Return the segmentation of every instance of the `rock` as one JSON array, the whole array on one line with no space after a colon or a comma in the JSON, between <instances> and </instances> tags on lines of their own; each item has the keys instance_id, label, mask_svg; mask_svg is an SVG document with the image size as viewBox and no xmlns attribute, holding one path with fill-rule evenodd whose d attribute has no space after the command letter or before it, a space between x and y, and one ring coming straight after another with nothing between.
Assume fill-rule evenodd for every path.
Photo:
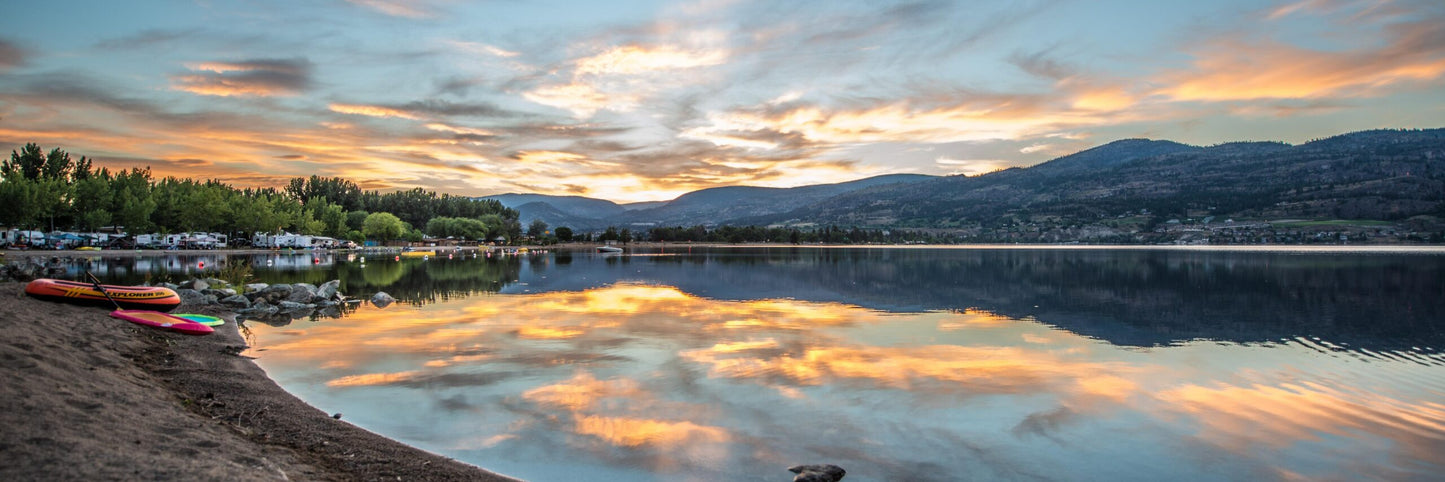
<instances>
[{"instance_id":1,"label":"rock","mask_svg":"<svg viewBox=\"0 0 1445 482\"><path fill-rule=\"evenodd\" d=\"M280 301L288 299L291 293L291 285L285 284L274 284L260 291L252 300L257 301L263 300L268 303L274 304Z\"/></svg>"},{"instance_id":2,"label":"rock","mask_svg":"<svg viewBox=\"0 0 1445 482\"><path fill-rule=\"evenodd\" d=\"M342 313L338 306L330 306L320 308L317 314L322 317L329 318L340 318Z\"/></svg>"},{"instance_id":3,"label":"rock","mask_svg":"<svg viewBox=\"0 0 1445 482\"><path fill-rule=\"evenodd\" d=\"M372 304L378 308L385 308L396 301L394 297L384 292L376 292L370 300Z\"/></svg>"},{"instance_id":4,"label":"rock","mask_svg":"<svg viewBox=\"0 0 1445 482\"><path fill-rule=\"evenodd\" d=\"M305 283L291 284L291 292L285 300L300 303L311 303L317 296L317 288L313 285Z\"/></svg>"},{"instance_id":5,"label":"rock","mask_svg":"<svg viewBox=\"0 0 1445 482\"><path fill-rule=\"evenodd\" d=\"M280 312L291 312L300 311L306 309L315 309L314 305L304 303L282 300L276 306Z\"/></svg>"},{"instance_id":6,"label":"rock","mask_svg":"<svg viewBox=\"0 0 1445 482\"><path fill-rule=\"evenodd\" d=\"M249 318L253 318L259 316L263 316L276 314L279 310L279 308L275 306L262 303L257 303L247 308L235 310L235 313Z\"/></svg>"},{"instance_id":7,"label":"rock","mask_svg":"<svg viewBox=\"0 0 1445 482\"><path fill-rule=\"evenodd\" d=\"M204 294L214 296L219 299L223 299L230 296L235 293L228 293L224 290L214 289L206 289L202 290L197 290Z\"/></svg>"},{"instance_id":8,"label":"rock","mask_svg":"<svg viewBox=\"0 0 1445 482\"><path fill-rule=\"evenodd\" d=\"M203 291L210 288L210 284L204 280L196 279L191 279L178 285L179 288L196 290L197 291Z\"/></svg>"},{"instance_id":9,"label":"rock","mask_svg":"<svg viewBox=\"0 0 1445 482\"><path fill-rule=\"evenodd\" d=\"M180 296L183 305L196 306L217 304L218 299L213 295L204 294L199 291L192 289L181 288L174 291Z\"/></svg>"},{"instance_id":10,"label":"rock","mask_svg":"<svg viewBox=\"0 0 1445 482\"><path fill-rule=\"evenodd\" d=\"M820 465L800 465L791 467L787 470L797 474L792 481L796 482L836 482L844 478L846 471L838 466L830 464L824 464Z\"/></svg>"},{"instance_id":11,"label":"rock","mask_svg":"<svg viewBox=\"0 0 1445 482\"><path fill-rule=\"evenodd\" d=\"M316 296L322 300L331 300L339 298L339 280L332 280L321 285L317 290Z\"/></svg>"},{"instance_id":12,"label":"rock","mask_svg":"<svg viewBox=\"0 0 1445 482\"><path fill-rule=\"evenodd\" d=\"M229 307L236 308L246 308L251 306L252 304L250 299L242 295L237 294L219 300L220 303Z\"/></svg>"},{"instance_id":13,"label":"rock","mask_svg":"<svg viewBox=\"0 0 1445 482\"><path fill-rule=\"evenodd\" d=\"M172 283L163 282L156 285L158 286L174 290L176 290L180 288L180 286Z\"/></svg>"},{"instance_id":14,"label":"rock","mask_svg":"<svg viewBox=\"0 0 1445 482\"><path fill-rule=\"evenodd\" d=\"M244 292L250 293L259 292L270 286L265 283L253 283L244 285Z\"/></svg>"}]
</instances>

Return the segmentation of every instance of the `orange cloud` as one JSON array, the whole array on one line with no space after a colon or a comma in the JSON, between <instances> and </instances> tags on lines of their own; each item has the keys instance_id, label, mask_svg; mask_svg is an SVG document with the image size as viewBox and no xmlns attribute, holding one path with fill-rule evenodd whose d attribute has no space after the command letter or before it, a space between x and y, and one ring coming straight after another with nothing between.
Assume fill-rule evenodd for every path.
<instances>
[{"instance_id":1,"label":"orange cloud","mask_svg":"<svg viewBox=\"0 0 1445 482\"><path fill-rule=\"evenodd\" d=\"M332 111L340 113L349 114L360 115L372 117L392 117L413 120L420 119L416 115L400 109L371 105L332 103L327 107Z\"/></svg>"},{"instance_id":2,"label":"orange cloud","mask_svg":"<svg viewBox=\"0 0 1445 482\"><path fill-rule=\"evenodd\" d=\"M601 109L626 110L637 103L635 99L625 95L605 94L587 83L574 83L544 86L523 93L523 97L533 102L570 111L578 118L589 118Z\"/></svg>"},{"instance_id":3,"label":"orange cloud","mask_svg":"<svg viewBox=\"0 0 1445 482\"><path fill-rule=\"evenodd\" d=\"M1445 34L1445 26L1438 22L1398 23L1385 27L1388 40L1384 46L1342 51L1314 50L1272 42L1250 43L1237 40L1222 40L1195 52L1195 61L1191 69L1164 73L1156 81L1164 86L1155 93L1177 101L1221 101L1275 99L1312 99L1377 96L1389 89L1435 81L1445 74L1445 44L1439 41Z\"/></svg>"},{"instance_id":4,"label":"orange cloud","mask_svg":"<svg viewBox=\"0 0 1445 482\"><path fill-rule=\"evenodd\" d=\"M201 95L218 96L274 96L298 94L310 86L310 62L303 59L260 59L236 62L207 62L188 64L187 67L196 73L171 76L172 89Z\"/></svg>"}]
</instances>

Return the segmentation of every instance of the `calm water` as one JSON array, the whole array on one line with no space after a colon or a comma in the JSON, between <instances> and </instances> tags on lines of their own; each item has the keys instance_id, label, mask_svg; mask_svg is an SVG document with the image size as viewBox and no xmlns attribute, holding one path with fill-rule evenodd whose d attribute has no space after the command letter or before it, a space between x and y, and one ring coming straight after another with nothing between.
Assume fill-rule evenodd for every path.
<instances>
[{"instance_id":1,"label":"calm water","mask_svg":"<svg viewBox=\"0 0 1445 482\"><path fill-rule=\"evenodd\" d=\"M634 255L557 254L520 259L349 260L341 257L251 257L262 280L318 283L339 277L351 295L384 290L405 301L382 310L364 306L338 319L299 320L283 326L249 323L257 360L280 385L329 414L410 444L497 471L531 480L790 480L785 467L801 463L835 463L849 470L848 480L1046 480L1439 479L1445 465L1445 252L1347 253L1172 250L685 249ZM97 267L116 280L163 276L167 270L203 269L196 258L157 258L143 270L133 261L108 261Z\"/></svg>"}]
</instances>

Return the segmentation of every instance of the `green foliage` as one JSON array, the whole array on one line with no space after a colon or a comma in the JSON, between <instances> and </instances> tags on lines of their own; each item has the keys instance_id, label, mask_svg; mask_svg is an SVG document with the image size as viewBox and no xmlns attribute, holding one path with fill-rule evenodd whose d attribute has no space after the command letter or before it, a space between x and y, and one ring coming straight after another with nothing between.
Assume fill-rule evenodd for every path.
<instances>
[{"instance_id":1,"label":"green foliage","mask_svg":"<svg viewBox=\"0 0 1445 482\"><path fill-rule=\"evenodd\" d=\"M541 237L546 235L549 227L547 223L541 219L534 219L530 224L527 231L527 235L533 237Z\"/></svg>"},{"instance_id":2,"label":"green foliage","mask_svg":"<svg viewBox=\"0 0 1445 482\"><path fill-rule=\"evenodd\" d=\"M368 239L377 239L384 243L391 240L400 238L405 230L405 224L396 216L385 212L371 213L364 221L362 232Z\"/></svg>"},{"instance_id":3,"label":"green foliage","mask_svg":"<svg viewBox=\"0 0 1445 482\"><path fill-rule=\"evenodd\" d=\"M425 233L433 237L444 238L448 237L466 240L482 240L486 238L488 233L500 228L500 226L489 226L484 221L470 218L436 217L427 222L425 229Z\"/></svg>"},{"instance_id":4,"label":"green foliage","mask_svg":"<svg viewBox=\"0 0 1445 482\"><path fill-rule=\"evenodd\" d=\"M574 234L572 229L566 226L562 226L555 229L555 235L560 242L572 242Z\"/></svg>"}]
</instances>

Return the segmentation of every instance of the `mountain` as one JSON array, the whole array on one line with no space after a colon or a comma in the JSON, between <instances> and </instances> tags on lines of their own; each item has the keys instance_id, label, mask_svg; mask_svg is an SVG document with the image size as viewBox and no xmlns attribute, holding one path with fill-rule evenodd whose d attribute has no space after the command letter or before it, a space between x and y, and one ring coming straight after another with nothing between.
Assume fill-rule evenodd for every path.
<instances>
[{"instance_id":1,"label":"mountain","mask_svg":"<svg viewBox=\"0 0 1445 482\"><path fill-rule=\"evenodd\" d=\"M889 186L843 194L785 213L739 220L746 224L793 224L812 223L863 226L994 229L1013 224L1081 226L1144 212L1154 213L1152 220L1133 229L1147 229L1166 219L1210 215L1250 218L1361 219L1400 220L1419 215L1445 216L1445 129L1367 131L1340 135L1295 146L1274 142L1239 142L1201 148L1172 142L1134 139L1118 141L1026 168L1016 168L973 177L953 176L902 186Z\"/></svg>"},{"instance_id":2,"label":"mountain","mask_svg":"<svg viewBox=\"0 0 1445 482\"><path fill-rule=\"evenodd\" d=\"M551 226L567 226L577 230L599 230L611 226L646 225L705 225L725 223L737 218L771 215L800 208L840 194L884 186L933 180L936 176L899 174L878 176L844 183L816 185L791 188L772 188L739 186L705 189L685 194L671 201L634 203L619 205L610 201L576 196L555 196L535 194L505 194L477 198L495 200L519 212L519 220L524 226L539 218Z\"/></svg>"},{"instance_id":3,"label":"mountain","mask_svg":"<svg viewBox=\"0 0 1445 482\"><path fill-rule=\"evenodd\" d=\"M791 211L846 193L862 191L879 186L897 186L932 180L935 176L907 174L878 176L844 183L815 185L790 188L772 188L739 186L704 189L685 194L659 207L627 212L615 219L624 224L695 225L723 224L738 219L764 216Z\"/></svg>"},{"instance_id":4,"label":"mountain","mask_svg":"<svg viewBox=\"0 0 1445 482\"><path fill-rule=\"evenodd\" d=\"M565 226L581 230L602 229L609 225L607 219L629 211L628 207L605 200L576 196L554 196L550 195L511 193L477 198L500 201L503 206L517 210L519 214L519 222L524 226L529 225L533 220L540 219L552 227Z\"/></svg>"}]
</instances>

